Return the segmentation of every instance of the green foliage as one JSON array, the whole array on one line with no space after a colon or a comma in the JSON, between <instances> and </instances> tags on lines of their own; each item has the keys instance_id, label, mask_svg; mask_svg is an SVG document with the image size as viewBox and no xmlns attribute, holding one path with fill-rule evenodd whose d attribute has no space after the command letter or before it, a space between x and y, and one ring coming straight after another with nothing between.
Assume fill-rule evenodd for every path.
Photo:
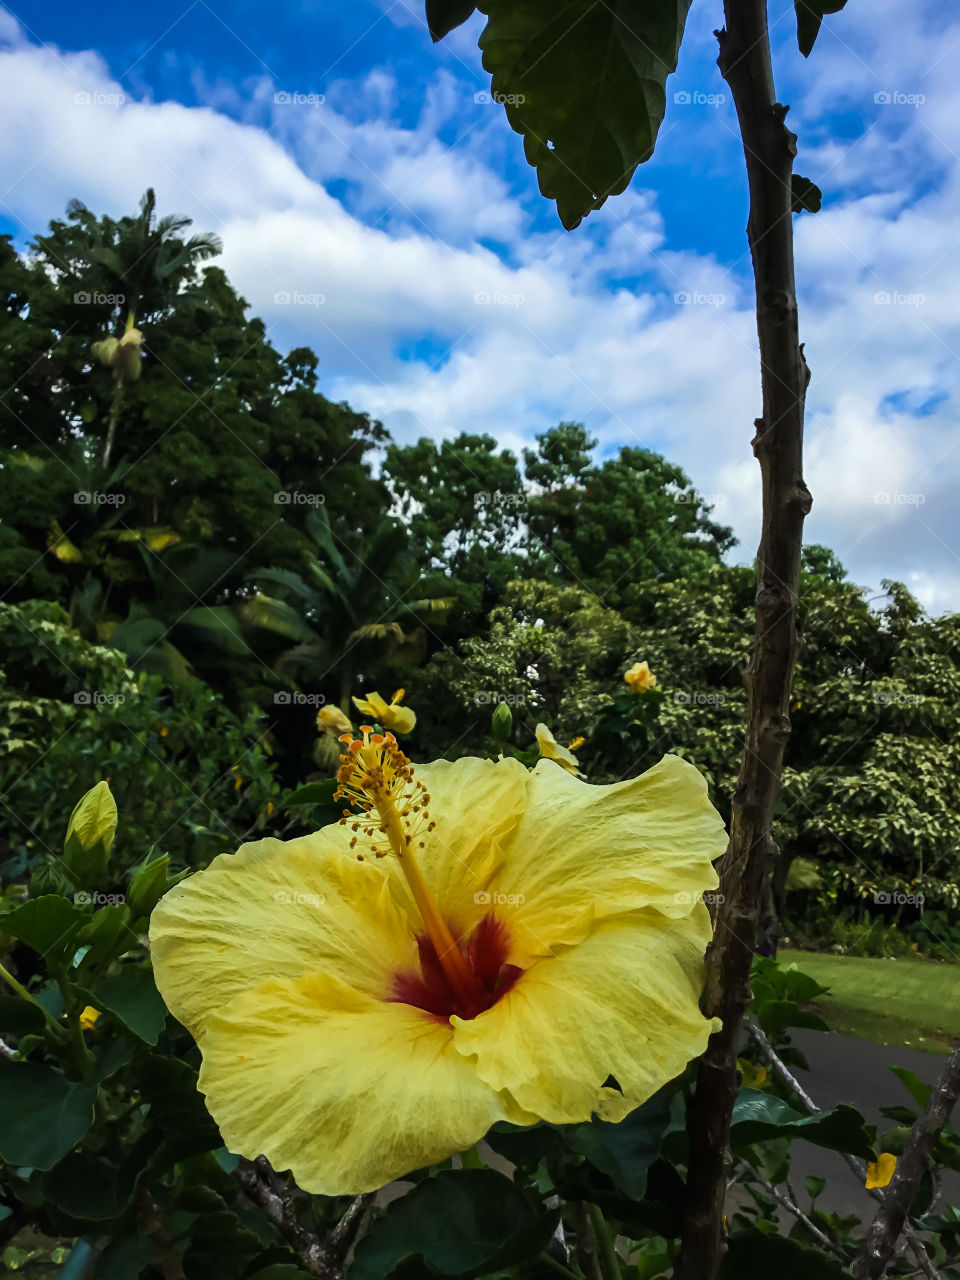
<instances>
[{"instance_id":1,"label":"green foliage","mask_svg":"<svg viewBox=\"0 0 960 1280\"><path fill-rule=\"evenodd\" d=\"M507 1178L490 1170L466 1169L458 1172L441 1172L422 1183L381 1217L360 1244L349 1274L351 1280L382 1280L395 1273L399 1263L417 1257L432 1270L446 1276L487 1276L537 1253L550 1241L559 1216L552 1212L537 1212L526 1195Z\"/></svg>"},{"instance_id":2,"label":"green foliage","mask_svg":"<svg viewBox=\"0 0 960 1280\"><path fill-rule=\"evenodd\" d=\"M62 868L69 876L69 891L122 892L124 875L159 843L178 867L202 865L217 852L229 850L262 825L267 804L280 798L258 715L237 719L196 678L179 684L175 697L163 691L159 679L134 676L118 652L89 644L70 628L68 616L56 605L30 601L18 606L0 604L0 644L6 657L0 683L0 790L7 798L9 845L4 866L6 877L50 874L50 851L61 848L66 828L63 806L76 804L92 787L108 778L115 794L139 797L108 857L103 845L85 851L71 838Z\"/></svg>"},{"instance_id":3,"label":"green foliage","mask_svg":"<svg viewBox=\"0 0 960 1280\"><path fill-rule=\"evenodd\" d=\"M219 269L203 265L213 241L182 238L183 220L157 218L149 194L138 216L112 222L75 205L23 259L0 241L0 371L9 374L0 407L0 572L8 589L0 609L0 794L3 798L0 917L0 1229L13 1263L99 1280L172 1275L290 1280L306 1271L288 1243L291 1221L317 1235L352 1219L361 1228L352 1277L521 1276L591 1273L597 1229L620 1242L610 1267L635 1280L667 1274L676 1251L687 1156L683 1105L695 1082L687 1073L618 1124L494 1126L486 1145L512 1166L511 1178L483 1167L487 1147L463 1154L460 1167L418 1171L407 1195L346 1220L347 1201L306 1195L277 1173L286 1230L245 1191L252 1170L227 1151L197 1089L197 1048L163 1007L144 942L149 912L179 876L257 834L294 835L334 820L335 742L316 733L316 706L403 683L417 715L413 757L506 754L533 763L535 724L545 721L596 784L636 774L672 750L697 763L721 809L727 805L743 740L754 574L723 562L733 539L680 469L651 451L630 447L600 461L585 425L561 421L518 458L484 434L393 445L377 423L316 393L316 357L301 349L281 358ZM829 548L807 546L803 559L803 629L786 784L775 830L784 851L772 889L796 934L880 956L921 948L957 958L959 620L927 618L905 588L891 582L883 609L872 610ZM563 67L588 68L605 38L632 113L631 137L602 90L565 91L567 116L527 149L570 223L601 203L652 146L683 13L487 5L484 44L496 91L528 96L504 105L523 130L557 111ZM883 1116L897 1127L878 1138L849 1105L808 1117L752 1039L744 1048L732 1137L742 1194L730 1219L726 1274L840 1275L799 1222L787 1234L768 1186L787 1188L795 1140L861 1156L898 1149L926 1086L903 1070ZM787 1065L804 1065L791 1032L826 1027L843 983L766 959L754 965L752 1016ZM960 1140L947 1128L935 1151L935 1171L912 1217L946 1276L960 1257L959 1219L929 1206L941 1169L960 1169ZM858 1245L858 1223L829 1213L823 1180L807 1179L810 1218L848 1259ZM117 350L132 307L147 336L134 380L96 354ZM435 38L470 17L473 5L431 0L427 11ZM634 693L622 676L638 660L649 663L657 685ZM636 23L667 56L647 77ZM576 39L537 44L581 9ZM114 290L125 303L74 303L75 293ZM367 457L386 445L376 481ZM112 425L117 456L102 463Z\"/></svg>"}]
</instances>

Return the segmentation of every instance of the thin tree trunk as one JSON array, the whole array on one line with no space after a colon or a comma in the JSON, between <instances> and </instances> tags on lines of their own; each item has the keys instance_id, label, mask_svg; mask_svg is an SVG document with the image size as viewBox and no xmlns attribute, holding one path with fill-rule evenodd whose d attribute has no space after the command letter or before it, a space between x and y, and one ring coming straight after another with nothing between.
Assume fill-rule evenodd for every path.
<instances>
[{"instance_id":1,"label":"thin tree trunk","mask_svg":"<svg viewBox=\"0 0 960 1280\"><path fill-rule=\"evenodd\" d=\"M927 1102L914 1124L890 1182L883 1195L881 1205L869 1228L860 1252L852 1267L853 1275L860 1280L880 1280L891 1258L894 1248L903 1229L940 1132L949 1119L960 1092L960 1042L951 1051L942 1073Z\"/></svg>"},{"instance_id":2,"label":"thin tree trunk","mask_svg":"<svg viewBox=\"0 0 960 1280\"><path fill-rule=\"evenodd\" d=\"M107 473L116 438L118 423L123 400L124 384L118 371L114 371L114 388L109 413L107 434L101 462L102 470Z\"/></svg>"},{"instance_id":3,"label":"thin tree trunk","mask_svg":"<svg viewBox=\"0 0 960 1280\"><path fill-rule=\"evenodd\" d=\"M696 1092L687 1116L690 1145L683 1239L675 1270L676 1280L713 1280L722 1255L721 1227L727 1171L729 1125L738 1086L736 1054L738 1032L750 998L749 979L765 868L773 845L770 830L789 730L789 695L797 649L796 610L803 522L812 502L802 477L802 435L805 389L810 378L799 341L794 273L791 184L796 139L783 124L786 110L776 102L764 0L724 0L726 30L718 33L720 70L732 92L744 146L750 198L748 235L754 270L761 365L762 409L753 443L762 478L762 530L758 556L755 645L745 679L748 692L748 726L737 789L733 798L730 843L722 864L715 937L709 952L705 1010L723 1021L698 1065Z\"/></svg>"}]
</instances>

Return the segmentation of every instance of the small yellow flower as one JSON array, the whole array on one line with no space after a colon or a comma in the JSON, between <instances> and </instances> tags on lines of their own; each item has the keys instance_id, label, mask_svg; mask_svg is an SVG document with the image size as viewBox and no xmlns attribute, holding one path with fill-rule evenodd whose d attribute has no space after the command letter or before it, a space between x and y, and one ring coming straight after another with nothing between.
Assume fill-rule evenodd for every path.
<instances>
[{"instance_id":1,"label":"small yellow flower","mask_svg":"<svg viewBox=\"0 0 960 1280\"><path fill-rule=\"evenodd\" d=\"M168 736L169 732L169 726L163 726L160 731L160 736L164 737Z\"/></svg>"},{"instance_id":2,"label":"small yellow flower","mask_svg":"<svg viewBox=\"0 0 960 1280\"><path fill-rule=\"evenodd\" d=\"M266 808L266 816L271 816L275 810L275 806L272 801L268 801Z\"/></svg>"},{"instance_id":3,"label":"small yellow flower","mask_svg":"<svg viewBox=\"0 0 960 1280\"><path fill-rule=\"evenodd\" d=\"M235 778L234 785L235 791L238 791L243 785L243 779L239 772Z\"/></svg>"},{"instance_id":4,"label":"small yellow flower","mask_svg":"<svg viewBox=\"0 0 960 1280\"><path fill-rule=\"evenodd\" d=\"M719 883L712 864L726 849L725 830L696 768L672 755L638 778L603 786L587 784L545 761L530 772L515 759L441 761L414 768L392 735L366 731L346 743L338 775L338 797L353 814L307 837L249 843L169 890L151 915L150 934L154 974L167 1005L196 1038L203 1061L198 1085L230 1151L252 1158L262 1154L309 1192L336 1195L369 1191L472 1146L499 1120L523 1126L623 1119L703 1052L713 1025L698 1009L711 922L701 896Z\"/></svg>"},{"instance_id":5,"label":"small yellow flower","mask_svg":"<svg viewBox=\"0 0 960 1280\"><path fill-rule=\"evenodd\" d=\"M549 728L543 722L536 725L535 734L542 758L553 760L570 773L579 776L579 762L569 749L562 747L556 740Z\"/></svg>"},{"instance_id":6,"label":"small yellow flower","mask_svg":"<svg viewBox=\"0 0 960 1280\"><path fill-rule=\"evenodd\" d=\"M97 1020L101 1015L101 1011L91 1006L86 1006L82 1011L79 1017L80 1026L84 1031L91 1030Z\"/></svg>"},{"instance_id":7,"label":"small yellow flower","mask_svg":"<svg viewBox=\"0 0 960 1280\"><path fill-rule=\"evenodd\" d=\"M877 1162L867 1163L865 1187L869 1190L884 1188L890 1183L897 1164L896 1156L889 1153L881 1153Z\"/></svg>"},{"instance_id":8,"label":"small yellow flower","mask_svg":"<svg viewBox=\"0 0 960 1280\"><path fill-rule=\"evenodd\" d=\"M642 693L656 686L657 682L656 678L650 670L647 661L636 663L624 673L624 679L632 691L636 693Z\"/></svg>"},{"instance_id":9,"label":"small yellow flower","mask_svg":"<svg viewBox=\"0 0 960 1280\"><path fill-rule=\"evenodd\" d=\"M389 704L375 691L362 698L353 697L354 704L360 711L376 720L386 729L397 733L406 734L411 733L416 723L416 716L413 710L399 705L405 696L405 692L402 688L395 691Z\"/></svg>"},{"instance_id":10,"label":"small yellow flower","mask_svg":"<svg viewBox=\"0 0 960 1280\"><path fill-rule=\"evenodd\" d=\"M353 729L352 723L340 708L335 705L323 706L318 712L316 719L317 726L320 731L338 738L343 734L352 733Z\"/></svg>"},{"instance_id":11,"label":"small yellow flower","mask_svg":"<svg viewBox=\"0 0 960 1280\"><path fill-rule=\"evenodd\" d=\"M762 1089L767 1079L767 1071L765 1066L761 1065L757 1066L742 1058L738 1063L744 1087L758 1090Z\"/></svg>"},{"instance_id":12,"label":"small yellow flower","mask_svg":"<svg viewBox=\"0 0 960 1280\"><path fill-rule=\"evenodd\" d=\"M585 737L581 736L577 736L568 743L567 749L572 752L575 752L583 746L585 742Z\"/></svg>"}]
</instances>

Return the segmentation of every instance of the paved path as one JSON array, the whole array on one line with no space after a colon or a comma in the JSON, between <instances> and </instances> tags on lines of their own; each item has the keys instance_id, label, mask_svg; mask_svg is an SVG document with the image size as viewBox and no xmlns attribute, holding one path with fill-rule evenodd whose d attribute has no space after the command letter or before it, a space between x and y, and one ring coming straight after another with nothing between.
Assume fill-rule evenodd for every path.
<instances>
[{"instance_id":1,"label":"paved path","mask_svg":"<svg viewBox=\"0 0 960 1280\"><path fill-rule=\"evenodd\" d=\"M880 1114L880 1106L913 1105L904 1085L888 1070L890 1065L908 1068L926 1083L934 1084L945 1060L943 1056L883 1045L841 1034L801 1030L791 1032L794 1042L807 1055L811 1071L797 1071L798 1078L816 1103L826 1109L842 1102L851 1103L863 1113L868 1122L877 1124L879 1134L895 1126ZM803 1191L803 1176L812 1175L828 1178L827 1186L818 1206L843 1213L854 1213L870 1219L877 1205L858 1183L840 1155L797 1140L792 1145L791 1181L805 1209L809 1203ZM955 1205L960 1205L960 1176L949 1172L944 1179L945 1197Z\"/></svg>"}]
</instances>

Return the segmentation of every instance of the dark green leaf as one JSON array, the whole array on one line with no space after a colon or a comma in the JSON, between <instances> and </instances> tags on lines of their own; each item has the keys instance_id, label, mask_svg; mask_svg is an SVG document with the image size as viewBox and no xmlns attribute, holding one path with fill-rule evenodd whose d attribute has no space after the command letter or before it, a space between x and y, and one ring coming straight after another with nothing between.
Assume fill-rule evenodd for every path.
<instances>
[{"instance_id":1,"label":"dark green leaf","mask_svg":"<svg viewBox=\"0 0 960 1280\"><path fill-rule=\"evenodd\" d=\"M793 174L791 191L792 201L791 207L794 212L806 211L814 213L819 211L822 206L822 190L809 179L797 174Z\"/></svg>"},{"instance_id":2,"label":"dark green leaf","mask_svg":"<svg viewBox=\"0 0 960 1280\"><path fill-rule=\"evenodd\" d=\"M41 1009L19 996L0 996L0 1031L13 1033L18 1035L42 1031L44 1019Z\"/></svg>"},{"instance_id":3,"label":"dark green leaf","mask_svg":"<svg viewBox=\"0 0 960 1280\"><path fill-rule=\"evenodd\" d=\"M149 856L131 872L126 898L133 918L148 916L168 887L169 855Z\"/></svg>"},{"instance_id":4,"label":"dark green leaf","mask_svg":"<svg viewBox=\"0 0 960 1280\"><path fill-rule=\"evenodd\" d=\"M69 900L57 893L30 900L2 919L3 928L42 955L51 965L61 961L72 947L73 939L87 917Z\"/></svg>"},{"instance_id":5,"label":"dark green leaf","mask_svg":"<svg viewBox=\"0 0 960 1280\"><path fill-rule=\"evenodd\" d=\"M249 1274L246 1280L300 1280L309 1273L294 1263L275 1263Z\"/></svg>"},{"instance_id":6,"label":"dark green leaf","mask_svg":"<svg viewBox=\"0 0 960 1280\"><path fill-rule=\"evenodd\" d=\"M338 784L334 778L323 782L308 783L292 791L281 802L281 807L286 808L305 805L323 804L328 805L332 803L334 793Z\"/></svg>"},{"instance_id":7,"label":"dark green leaf","mask_svg":"<svg viewBox=\"0 0 960 1280\"><path fill-rule=\"evenodd\" d=\"M101 1221L119 1216L132 1191L132 1185L122 1186L118 1179L119 1170L107 1161L86 1151L67 1154L44 1179L44 1190L49 1201L72 1217L83 1220Z\"/></svg>"},{"instance_id":8,"label":"dark green leaf","mask_svg":"<svg viewBox=\"0 0 960 1280\"><path fill-rule=\"evenodd\" d=\"M832 1110L811 1115L803 1115L774 1095L742 1088L734 1107L731 1129L731 1146L736 1153L751 1144L777 1138L800 1138L822 1147L855 1155L871 1162L876 1159L871 1136L866 1129L864 1117L853 1107L841 1104Z\"/></svg>"},{"instance_id":9,"label":"dark green leaf","mask_svg":"<svg viewBox=\"0 0 960 1280\"><path fill-rule=\"evenodd\" d=\"M536 1255L548 1243L556 1224L555 1214L537 1215L521 1190L505 1177L490 1170L444 1171L418 1185L408 1194L392 1203L359 1244L348 1280L385 1280L402 1261L420 1257L426 1265L448 1276L480 1275Z\"/></svg>"},{"instance_id":10,"label":"dark green leaf","mask_svg":"<svg viewBox=\"0 0 960 1280\"><path fill-rule=\"evenodd\" d=\"M164 1145L159 1158L171 1163L187 1156L215 1150L223 1145L223 1140L207 1109L197 1087L198 1075L187 1063L152 1054L141 1067L139 1083L143 1099L149 1103L151 1120L164 1133Z\"/></svg>"},{"instance_id":11,"label":"dark green leaf","mask_svg":"<svg viewBox=\"0 0 960 1280\"><path fill-rule=\"evenodd\" d=\"M916 1073L904 1068L890 1067L891 1070L901 1081L918 1107L924 1107L931 1093L933 1087L920 1080Z\"/></svg>"},{"instance_id":12,"label":"dark green leaf","mask_svg":"<svg viewBox=\"0 0 960 1280\"><path fill-rule=\"evenodd\" d=\"M812 1203L816 1200L823 1191L826 1185L826 1179L811 1175L804 1176L804 1185Z\"/></svg>"},{"instance_id":13,"label":"dark green leaf","mask_svg":"<svg viewBox=\"0 0 960 1280\"><path fill-rule=\"evenodd\" d=\"M784 1236L751 1232L731 1237L719 1274L719 1280L742 1280L746 1277L765 1277L776 1276L777 1280L848 1280L850 1274L839 1261Z\"/></svg>"},{"instance_id":14,"label":"dark green leaf","mask_svg":"<svg viewBox=\"0 0 960 1280\"><path fill-rule=\"evenodd\" d=\"M166 1008L156 986L150 967L128 964L116 974L105 976L93 987L93 996L98 1006L115 1014L137 1036L152 1045L156 1044L166 1016Z\"/></svg>"},{"instance_id":15,"label":"dark green leaf","mask_svg":"<svg viewBox=\"0 0 960 1280\"><path fill-rule=\"evenodd\" d=\"M560 1148L560 1136L564 1130L545 1124L526 1126L516 1126L506 1122L497 1122L487 1134L485 1140L488 1146L513 1164L520 1166L535 1165L554 1147Z\"/></svg>"},{"instance_id":16,"label":"dark green leaf","mask_svg":"<svg viewBox=\"0 0 960 1280\"><path fill-rule=\"evenodd\" d=\"M541 193L556 200L561 223L570 230L609 197L626 189L638 164L651 157L665 110L667 76L674 70L690 0L662 0L655 4L639 5L633 0L614 0L600 4L587 0L532 0L523 3L491 1L482 7L489 19L480 39L484 68L492 74L492 96L504 105L511 128L523 135L526 159L537 169Z\"/></svg>"},{"instance_id":17,"label":"dark green leaf","mask_svg":"<svg viewBox=\"0 0 960 1280\"><path fill-rule=\"evenodd\" d=\"M899 1125L904 1125L911 1126L917 1118L917 1112L913 1109L902 1106L893 1106L889 1107L880 1108L880 1114L886 1118L894 1121Z\"/></svg>"},{"instance_id":18,"label":"dark green leaf","mask_svg":"<svg viewBox=\"0 0 960 1280\"><path fill-rule=\"evenodd\" d=\"M846 0L795 0L795 8L797 20L797 28L798 46L804 57L809 56L818 35L823 17L827 14L839 13L844 7Z\"/></svg>"},{"instance_id":19,"label":"dark green leaf","mask_svg":"<svg viewBox=\"0 0 960 1280\"><path fill-rule=\"evenodd\" d=\"M48 1170L58 1163L85 1135L92 1121L96 1084L70 1082L62 1073L50 1067L33 1063L0 1061L0 1155L9 1164Z\"/></svg>"},{"instance_id":20,"label":"dark green leaf","mask_svg":"<svg viewBox=\"0 0 960 1280\"><path fill-rule=\"evenodd\" d=\"M100 1256L93 1273L93 1280L137 1280L149 1260L150 1252L146 1241L135 1235L128 1235L112 1241Z\"/></svg>"},{"instance_id":21,"label":"dark green leaf","mask_svg":"<svg viewBox=\"0 0 960 1280\"><path fill-rule=\"evenodd\" d=\"M558 1127L559 1131L572 1149L589 1160L594 1166L609 1176L617 1187L632 1199L639 1199L644 1195L648 1170L659 1154L662 1137L669 1122L671 1101L676 1091L672 1086L667 1086L617 1124L595 1119L578 1125Z\"/></svg>"},{"instance_id":22,"label":"dark green leaf","mask_svg":"<svg viewBox=\"0 0 960 1280\"><path fill-rule=\"evenodd\" d=\"M131 913L124 903L111 903L97 910L92 919L78 931L75 942L89 947L86 959L92 962L104 963L121 955L132 947L139 944L137 936L130 927Z\"/></svg>"},{"instance_id":23,"label":"dark green leaf","mask_svg":"<svg viewBox=\"0 0 960 1280\"><path fill-rule=\"evenodd\" d=\"M426 0L426 15L428 27L432 39L435 43L446 36L449 32L469 19L477 6L469 0Z\"/></svg>"}]
</instances>

